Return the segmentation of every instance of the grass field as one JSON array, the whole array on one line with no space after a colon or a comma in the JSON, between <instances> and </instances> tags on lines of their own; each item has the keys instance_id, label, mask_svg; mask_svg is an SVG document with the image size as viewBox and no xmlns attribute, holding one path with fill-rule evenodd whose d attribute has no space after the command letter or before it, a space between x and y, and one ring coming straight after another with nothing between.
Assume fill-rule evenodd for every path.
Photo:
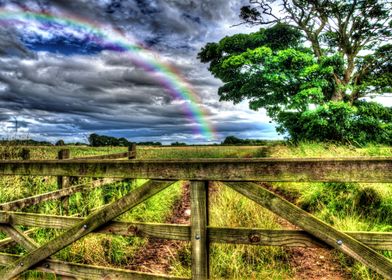
<instances>
[{"instance_id":1,"label":"grass field","mask_svg":"<svg viewBox=\"0 0 392 280\"><path fill-rule=\"evenodd\" d=\"M275 183L272 187L296 200L296 204L339 229L343 230L392 231L392 184L343 184L303 183ZM283 158L306 157L392 156L392 147L370 145L362 148L347 147L330 144L312 144L308 143L295 146L277 145L266 148L258 146L247 147L227 146L163 147L137 147L137 159L211 158L238 158L277 157ZM238 245L213 245L211 249L211 277L218 279L292 279L295 275L288 259L290 257L286 249L274 247L262 247ZM124 267L131 261L134 253L148 241L144 238L124 237L100 234L90 235L59 252L56 257L63 260L82 263L118 267ZM261 207L237 194L220 184L215 184L210 195L210 223L214 226L243 227L253 227L271 229L283 228L277 217ZM75 194L70 197L70 215L84 215L116 199L143 183L142 179L120 183L104 188L98 188L86 194ZM132 221L163 222L171 215L173 203L181 198L181 189L178 183L129 212L121 216L121 220ZM0 178L0 203L57 189L56 177L29 177L9 176ZM190 276L190 246L184 246L180 253L172 257L171 274L179 276ZM360 264L335 252L339 258L341 265L352 275L352 279L381 279ZM122 152L127 149L119 147L112 148L66 147L71 149L71 157L77 157ZM62 215L62 210L59 201L50 201L24 210L26 211ZM31 159L55 159L60 147L35 147L31 149ZM39 243L45 243L60 231L39 229L31 236ZM27 279L48 278L48 275L29 272L23 277ZM7 248L7 252L24 253L23 249L19 247ZM8 147L0 147L0 152L14 150L16 155L18 148ZM391 253L383 252L388 258Z\"/></svg>"}]
</instances>

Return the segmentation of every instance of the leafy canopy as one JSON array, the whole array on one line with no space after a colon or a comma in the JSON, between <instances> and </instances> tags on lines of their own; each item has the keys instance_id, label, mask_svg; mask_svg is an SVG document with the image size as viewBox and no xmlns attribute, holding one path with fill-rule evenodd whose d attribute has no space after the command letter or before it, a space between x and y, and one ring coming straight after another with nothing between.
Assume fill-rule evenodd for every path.
<instances>
[{"instance_id":1,"label":"leafy canopy","mask_svg":"<svg viewBox=\"0 0 392 280\"><path fill-rule=\"evenodd\" d=\"M363 143L368 141L385 142L391 141L390 117L385 118L383 114L392 115L391 110L380 105L361 101L366 95L381 95L392 91L392 26L391 3L386 1L364 0L339 1L335 0L283 0L278 1L250 0L250 5L242 7L240 15L244 23L254 25L266 25L257 32L248 34L238 34L226 37L216 43L209 43L198 53L198 58L205 63L209 63L209 69L214 76L222 80L224 84L219 90L220 100L238 103L247 99L251 109L265 108L269 116L280 124L278 131L283 133L288 132L293 139L331 140ZM373 131L379 131L383 137L371 137L361 135ZM281 13L274 13L273 2L281 9ZM325 129L325 133L319 133L318 129ZM355 132L354 128L365 130Z\"/></svg>"}]
</instances>

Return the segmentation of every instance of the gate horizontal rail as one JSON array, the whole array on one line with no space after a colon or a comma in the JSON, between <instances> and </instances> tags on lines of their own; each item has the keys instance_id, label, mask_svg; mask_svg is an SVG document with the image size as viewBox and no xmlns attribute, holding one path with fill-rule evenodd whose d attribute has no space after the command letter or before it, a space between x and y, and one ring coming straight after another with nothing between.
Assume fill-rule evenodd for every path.
<instances>
[{"instance_id":1,"label":"gate horizontal rail","mask_svg":"<svg viewBox=\"0 0 392 280\"><path fill-rule=\"evenodd\" d=\"M82 160L45 160L23 161L0 161L0 175L24 175L47 176L106 177L177 180L208 180L231 181L255 181L274 182L278 181L297 182L311 181L316 182L353 182L392 183L392 157L384 158L364 158L322 159L317 158L303 159L203 159L177 160Z\"/></svg>"},{"instance_id":2,"label":"gate horizontal rail","mask_svg":"<svg viewBox=\"0 0 392 280\"><path fill-rule=\"evenodd\" d=\"M319 240L315 240L313 236L302 230L269 230L257 228L245 228L215 227L207 226L207 233L210 242L215 243L247 244L251 245L268 246L309 247L328 247L325 243ZM93 232L126 236L153 237L153 238L188 241L192 240L191 239L190 225L185 225L154 223L111 221ZM0 223L8 223L12 225L57 229L66 229L78 223L84 219L80 217L73 217L17 212L12 212L0 211ZM344 232L374 249L383 250L392 250L392 233L378 232L348 231Z\"/></svg>"}]
</instances>

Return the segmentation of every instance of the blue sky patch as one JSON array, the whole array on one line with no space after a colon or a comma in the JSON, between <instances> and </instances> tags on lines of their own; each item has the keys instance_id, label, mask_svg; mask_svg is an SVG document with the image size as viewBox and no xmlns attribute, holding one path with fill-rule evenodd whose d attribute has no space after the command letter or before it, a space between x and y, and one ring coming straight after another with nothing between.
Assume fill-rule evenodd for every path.
<instances>
[{"instance_id":1,"label":"blue sky patch","mask_svg":"<svg viewBox=\"0 0 392 280\"><path fill-rule=\"evenodd\" d=\"M100 45L96 43L85 40L81 40L73 37L60 37L52 38L48 40L44 40L40 38L30 38L22 38L22 42L24 43L27 48L33 51L43 51L65 55L94 55L99 53L105 50L111 48Z\"/></svg>"}]
</instances>

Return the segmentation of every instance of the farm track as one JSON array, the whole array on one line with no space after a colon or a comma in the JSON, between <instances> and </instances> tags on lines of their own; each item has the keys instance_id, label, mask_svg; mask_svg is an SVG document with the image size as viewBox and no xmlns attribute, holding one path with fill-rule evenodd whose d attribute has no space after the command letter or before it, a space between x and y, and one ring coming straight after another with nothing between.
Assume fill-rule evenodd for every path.
<instances>
[{"instance_id":1,"label":"farm track","mask_svg":"<svg viewBox=\"0 0 392 280\"><path fill-rule=\"evenodd\" d=\"M171 263L176 257L179 250L185 247L187 243L182 241L167 240L152 238L150 238L145 246L141 247L138 252L136 252L130 263L126 268L136 271L145 272L165 274L170 274L171 270ZM189 224L190 220L190 194L189 183L183 185L183 189L181 197L173 206L173 212L167 219L165 222L175 224Z\"/></svg>"},{"instance_id":2,"label":"farm track","mask_svg":"<svg viewBox=\"0 0 392 280\"><path fill-rule=\"evenodd\" d=\"M286 249L289 255L290 266L294 273L293 280L347 280L352 279L349 273L342 268L339 264L339 261L337 257L330 249L322 248L313 248L291 247ZM295 203L296 197L290 195L274 188L269 184L263 182L262 186L284 198L292 203ZM282 218L278 217L278 222L283 228L292 230L299 229L299 228Z\"/></svg>"},{"instance_id":3,"label":"farm track","mask_svg":"<svg viewBox=\"0 0 392 280\"><path fill-rule=\"evenodd\" d=\"M338 258L333 253L330 249L318 248L307 248L296 247L287 249L289 256L290 265L294 273L293 280L347 280L352 279L349 273L340 266ZM141 248L135 255L131 263L126 267L129 269L144 272L170 274L171 270L171 261L175 259L179 250L183 249L186 243L181 241L166 240L150 238L147 244ZM175 203L172 214L166 221L168 223L189 224L190 218L190 195L189 184L183 185L183 192L180 200ZM268 184L263 184L263 186L290 201L294 204L296 198L273 188ZM297 227L285 220L279 217L278 222L284 229L298 229ZM213 187L210 191L217 192Z\"/></svg>"}]
</instances>

